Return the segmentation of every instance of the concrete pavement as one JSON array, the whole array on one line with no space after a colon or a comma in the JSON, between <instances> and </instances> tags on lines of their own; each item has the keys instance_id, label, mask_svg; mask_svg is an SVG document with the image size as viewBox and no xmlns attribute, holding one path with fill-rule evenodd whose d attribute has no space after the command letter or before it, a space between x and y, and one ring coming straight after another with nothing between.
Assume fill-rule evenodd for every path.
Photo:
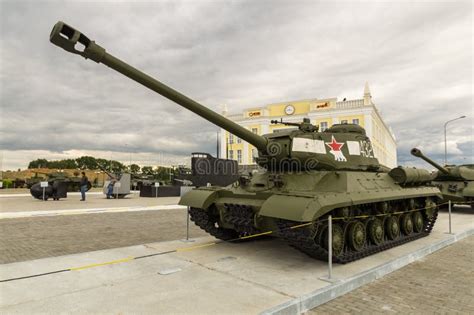
<instances>
[{"instance_id":1,"label":"concrete pavement","mask_svg":"<svg viewBox=\"0 0 474 315\"><path fill-rule=\"evenodd\" d=\"M42 216L43 217L47 216L68 215L90 214L101 213L115 213L126 212L149 211L188 209L184 206L180 206L175 204L176 205L159 205L151 206L143 207L145 206L123 207L112 207L90 208L68 209L63 209L40 211L28 211L6 212L0 212L0 219L22 218Z\"/></svg>"},{"instance_id":2,"label":"concrete pavement","mask_svg":"<svg viewBox=\"0 0 474 315\"><path fill-rule=\"evenodd\" d=\"M292 249L280 240L269 238L237 244L227 243L217 243L210 237L204 237L189 245L178 241L164 242L56 257L2 265L0 267L0 278L5 279L71 268L72 271L33 278L0 283L1 297L0 311L4 313L59 312L81 313L86 312L117 313L123 312L132 313L207 313L211 314L234 313L258 313L309 294L330 284L319 279L327 274L326 264L312 259ZM434 244L451 239L452 235L446 234L448 228L447 213L442 212L439 216L432 235L346 265L335 265L334 276L340 279L347 279ZM470 213L453 213L453 233L474 230L473 218ZM178 251L141 259L132 258L177 249ZM173 270L182 270L162 276L160 271ZM77 267L111 262L110 264L73 269ZM191 245L194 249L182 249Z\"/></svg>"},{"instance_id":3,"label":"concrete pavement","mask_svg":"<svg viewBox=\"0 0 474 315\"><path fill-rule=\"evenodd\" d=\"M130 208L141 207L148 207L162 205L177 205L180 197L171 197L149 198L141 197L137 194L131 194L122 199L106 199L105 195L101 194L87 194L85 202L80 201L79 195L73 196L57 201L50 200L46 201L39 200L32 197L12 197L0 199L0 213L13 212L53 211L70 210L74 210L79 209L83 210L126 207Z\"/></svg>"}]
</instances>

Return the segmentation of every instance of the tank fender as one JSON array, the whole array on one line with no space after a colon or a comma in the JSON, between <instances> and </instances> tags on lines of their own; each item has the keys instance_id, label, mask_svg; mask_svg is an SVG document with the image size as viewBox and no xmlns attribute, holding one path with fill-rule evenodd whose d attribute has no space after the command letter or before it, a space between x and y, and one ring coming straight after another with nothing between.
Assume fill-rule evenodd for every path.
<instances>
[{"instance_id":1,"label":"tank fender","mask_svg":"<svg viewBox=\"0 0 474 315\"><path fill-rule=\"evenodd\" d=\"M182 196L178 204L181 205L197 208L206 209L212 204L213 204L218 197L218 191L213 190L209 190L193 189Z\"/></svg>"},{"instance_id":2,"label":"tank fender","mask_svg":"<svg viewBox=\"0 0 474 315\"><path fill-rule=\"evenodd\" d=\"M264 216L275 218L278 218L295 221L301 221L301 219L304 215L305 212L313 201L313 198L302 197L298 196L278 195L274 195L270 197L263 203L259 212L259 215ZM288 211L288 209L293 209L292 211Z\"/></svg>"},{"instance_id":3,"label":"tank fender","mask_svg":"<svg viewBox=\"0 0 474 315\"><path fill-rule=\"evenodd\" d=\"M333 209L334 205L343 206L347 206L353 203L351 199L347 196L342 196L339 194L334 194L333 196L329 195L324 198L298 196L278 195L274 195L270 197L263 203L258 215L269 217L284 219L299 222L309 222L316 218ZM293 209L292 211L288 211L288 209Z\"/></svg>"}]
</instances>

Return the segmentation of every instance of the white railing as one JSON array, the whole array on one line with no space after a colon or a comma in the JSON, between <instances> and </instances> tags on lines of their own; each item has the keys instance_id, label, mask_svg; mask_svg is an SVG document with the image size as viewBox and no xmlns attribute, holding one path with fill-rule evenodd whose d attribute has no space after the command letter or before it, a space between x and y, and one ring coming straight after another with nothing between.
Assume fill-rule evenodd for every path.
<instances>
[{"instance_id":1,"label":"white railing","mask_svg":"<svg viewBox=\"0 0 474 315\"><path fill-rule=\"evenodd\" d=\"M364 106L364 101L363 99L360 99L356 100L342 101L336 102L336 108L339 109L346 109L359 108Z\"/></svg>"}]
</instances>

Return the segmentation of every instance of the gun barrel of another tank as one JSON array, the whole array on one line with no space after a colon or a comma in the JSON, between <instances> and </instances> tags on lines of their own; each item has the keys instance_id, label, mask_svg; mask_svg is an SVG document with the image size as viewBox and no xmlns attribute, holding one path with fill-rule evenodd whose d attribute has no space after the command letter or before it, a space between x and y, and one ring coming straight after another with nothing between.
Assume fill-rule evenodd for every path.
<instances>
[{"instance_id":1,"label":"gun barrel of another tank","mask_svg":"<svg viewBox=\"0 0 474 315\"><path fill-rule=\"evenodd\" d=\"M115 175L106 170L106 168L101 165L98 163L97 162L97 167L103 172L109 176L111 178L115 178Z\"/></svg>"},{"instance_id":2,"label":"gun barrel of another tank","mask_svg":"<svg viewBox=\"0 0 474 315\"><path fill-rule=\"evenodd\" d=\"M57 22L50 35L50 41L54 44L72 53L81 55L87 59L91 59L98 63L102 63L135 81L182 106L207 120L255 146L258 150L262 151L266 150L267 141L264 137L257 135L245 128L211 110L179 92L173 89L108 53L100 46L75 29L62 22ZM81 49L77 48L80 45Z\"/></svg>"},{"instance_id":3,"label":"gun barrel of another tank","mask_svg":"<svg viewBox=\"0 0 474 315\"><path fill-rule=\"evenodd\" d=\"M436 168L440 171L445 174L450 174L450 172L448 170L429 158L424 155L419 149L415 148L414 148L411 150L411 154L424 160Z\"/></svg>"}]
</instances>

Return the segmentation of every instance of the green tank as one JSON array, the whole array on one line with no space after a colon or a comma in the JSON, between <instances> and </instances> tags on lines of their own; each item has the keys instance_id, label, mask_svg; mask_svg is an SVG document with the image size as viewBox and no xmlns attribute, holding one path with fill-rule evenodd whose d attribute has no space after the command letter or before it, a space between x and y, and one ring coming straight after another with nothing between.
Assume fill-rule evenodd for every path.
<instances>
[{"instance_id":1,"label":"green tank","mask_svg":"<svg viewBox=\"0 0 474 315\"><path fill-rule=\"evenodd\" d=\"M438 187L441 191L444 201L450 200L453 203L465 203L470 204L471 208L474 209L474 164L456 165L448 165L444 167L427 157L417 148L412 148L411 154L424 160L433 166L438 170L433 175L433 179L432 183Z\"/></svg>"},{"instance_id":2,"label":"green tank","mask_svg":"<svg viewBox=\"0 0 474 315\"><path fill-rule=\"evenodd\" d=\"M437 188L424 185L423 172L411 172L411 169L398 168L391 174L375 158L371 143L363 128L357 125L338 124L322 132L307 119L300 123L271 122L293 127L279 132L260 136L220 115L106 52L103 48L78 31L62 22L58 22L54 27L50 36L50 41L61 48L107 66L184 107L254 146L258 151L257 162L261 170L241 176L236 182L226 187L201 187L185 194L179 203L189 207L191 218L199 227L217 238L228 241L248 239L253 235L265 234L283 238L290 245L314 258L328 260L328 216L332 215L334 222L332 229L332 245L333 261L340 263L346 263L430 234L437 217L437 201L441 196Z\"/></svg>"},{"instance_id":3,"label":"green tank","mask_svg":"<svg viewBox=\"0 0 474 315\"><path fill-rule=\"evenodd\" d=\"M26 187L29 189L35 184L45 180L46 178L37 174L40 172L35 172L35 175L31 177L26 179Z\"/></svg>"},{"instance_id":4,"label":"green tank","mask_svg":"<svg viewBox=\"0 0 474 315\"><path fill-rule=\"evenodd\" d=\"M70 176L63 172L58 172L60 171L48 173L44 172L36 171L35 176L27 180L27 187L31 189L35 185L42 181L47 181L51 183L56 182L64 182L66 186L66 192L80 192L80 187L81 177L75 176ZM88 185L87 191L91 189L92 185L89 180ZM46 178L37 176L37 174L41 174L46 176Z\"/></svg>"}]
</instances>

